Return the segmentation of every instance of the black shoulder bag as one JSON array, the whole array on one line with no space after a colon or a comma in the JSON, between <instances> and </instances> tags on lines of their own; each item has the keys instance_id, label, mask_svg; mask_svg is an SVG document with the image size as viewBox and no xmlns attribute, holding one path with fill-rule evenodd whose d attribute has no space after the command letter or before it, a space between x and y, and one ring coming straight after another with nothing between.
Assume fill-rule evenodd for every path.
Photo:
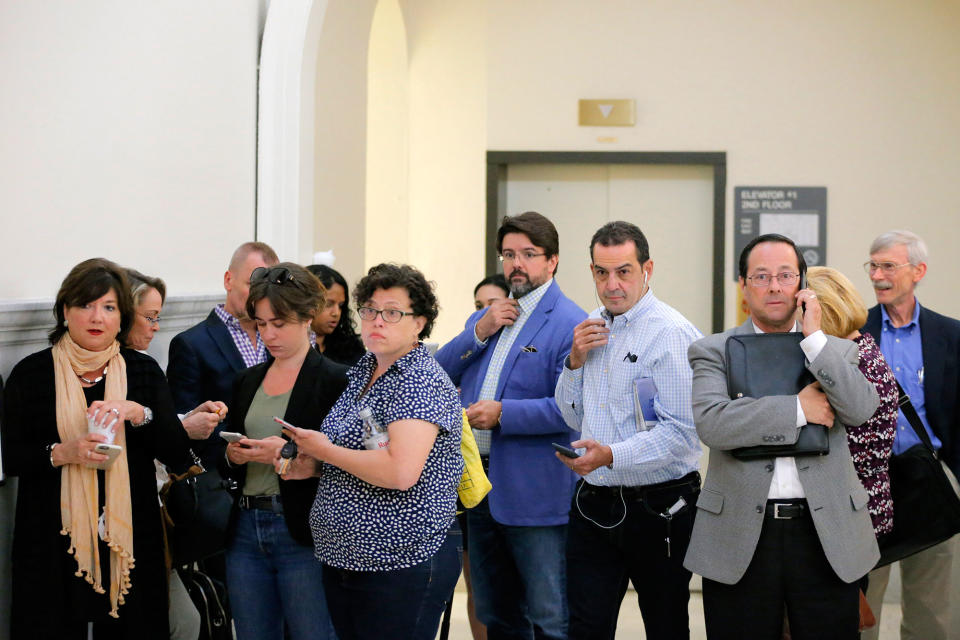
<instances>
[{"instance_id":1,"label":"black shoulder bag","mask_svg":"<svg viewBox=\"0 0 960 640\"><path fill-rule=\"evenodd\" d=\"M900 454L891 456L889 470L893 508L893 531L878 539L881 555L876 567L881 567L917 553L945 541L960 531L960 499L947 476L939 457L909 398L898 382L899 402L900 407L922 444L917 444Z\"/></svg>"}]
</instances>

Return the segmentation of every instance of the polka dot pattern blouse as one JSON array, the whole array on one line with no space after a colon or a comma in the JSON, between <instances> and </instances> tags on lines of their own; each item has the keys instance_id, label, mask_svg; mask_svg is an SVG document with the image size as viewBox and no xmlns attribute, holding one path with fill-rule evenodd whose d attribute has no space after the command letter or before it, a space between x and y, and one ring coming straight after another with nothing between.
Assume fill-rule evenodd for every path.
<instances>
[{"instance_id":1,"label":"polka dot pattern blouse","mask_svg":"<svg viewBox=\"0 0 960 640\"><path fill-rule=\"evenodd\" d=\"M370 407L375 419L384 427L401 420L418 419L438 425L438 434L417 484L405 491L374 486L330 464L325 464L310 518L316 557L327 565L357 571L384 571L412 567L429 559L443 543L455 514L456 493L463 467L460 449L462 413L457 391L447 375L421 344L399 359L363 393L376 367L375 355L368 353L348 372L348 386L327 416L321 429L335 445L359 450L363 448L363 431L359 411Z\"/></svg>"}]
</instances>

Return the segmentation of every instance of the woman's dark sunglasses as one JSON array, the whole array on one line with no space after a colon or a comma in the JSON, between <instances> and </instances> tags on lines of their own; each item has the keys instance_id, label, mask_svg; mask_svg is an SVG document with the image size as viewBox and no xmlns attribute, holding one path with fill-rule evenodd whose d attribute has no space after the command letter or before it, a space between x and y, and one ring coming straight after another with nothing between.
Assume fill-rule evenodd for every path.
<instances>
[{"instance_id":1,"label":"woman's dark sunglasses","mask_svg":"<svg viewBox=\"0 0 960 640\"><path fill-rule=\"evenodd\" d=\"M281 286L287 283L291 283L305 291L303 284L297 280L287 267L258 267L251 272L250 281L251 284L266 282L269 284L275 284Z\"/></svg>"}]
</instances>

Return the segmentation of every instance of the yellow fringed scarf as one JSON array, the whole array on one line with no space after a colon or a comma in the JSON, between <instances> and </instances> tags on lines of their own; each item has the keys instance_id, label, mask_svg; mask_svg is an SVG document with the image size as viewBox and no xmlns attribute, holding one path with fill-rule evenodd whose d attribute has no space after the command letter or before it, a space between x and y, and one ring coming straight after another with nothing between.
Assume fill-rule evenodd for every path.
<instances>
[{"instance_id":1,"label":"yellow fringed scarf","mask_svg":"<svg viewBox=\"0 0 960 640\"><path fill-rule=\"evenodd\" d=\"M94 371L107 364L104 401L124 401L127 393L126 366L115 341L109 349L98 352L87 351L76 344L69 334L65 334L52 349L55 375L57 427L62 443L84 436L89 431L86 418L87 404L78 375ZM67 464L61 468L61 534L70 536L69 552L75 556L78 566L76 575L84 577L97 593L103 593L98 540L98 491L97 470L83 465ZM134 567L132 515L129 473L123 423L117 427L115 443L124 448L105 474L104 540L110 547L110 616L119 617L117 611L130 587L130 570Z\"/></svg>"}]
</instances>

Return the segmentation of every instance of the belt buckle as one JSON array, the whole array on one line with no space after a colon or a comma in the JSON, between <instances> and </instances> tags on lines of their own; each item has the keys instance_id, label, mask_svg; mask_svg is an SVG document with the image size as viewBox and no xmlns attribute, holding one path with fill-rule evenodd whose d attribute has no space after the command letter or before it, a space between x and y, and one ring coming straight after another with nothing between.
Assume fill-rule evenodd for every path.
<instances>
[{"instance_id":1,"label":"belt buckle","mask_svg":"<svg viewBox=\"0 0 960 640\"><path fill-rule=\"evenodd\" d=\"M239 505L241 509L248 510L251 508L250 503L249 496L245 495L240 495Z\"/></svg>"},{"instance_id":2,"label":"belt buckle","mask_svg":"<svg viewBox=\"0 0 960 640\"><path fill-rule=\"evenodd\" d=\"M786 503L774 503L774 519L792 519L792 516L780 516L780 507L788 507L793 505Z\"/></svg>"}]
</instances>

